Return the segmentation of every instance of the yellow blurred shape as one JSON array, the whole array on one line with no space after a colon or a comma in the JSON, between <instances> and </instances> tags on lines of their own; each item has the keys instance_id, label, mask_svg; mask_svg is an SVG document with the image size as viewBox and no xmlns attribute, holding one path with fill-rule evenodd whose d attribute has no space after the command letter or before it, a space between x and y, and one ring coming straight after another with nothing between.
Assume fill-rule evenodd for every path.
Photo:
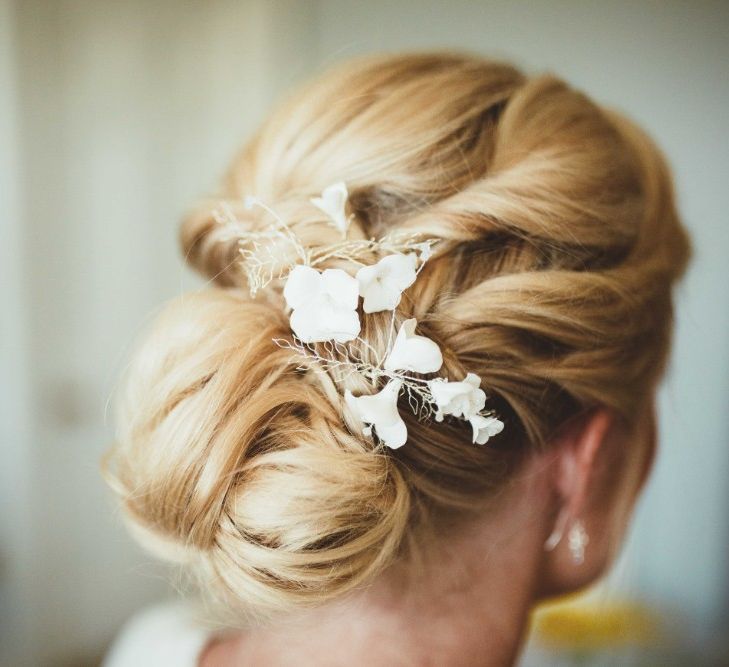
<instances>
[{"instance_id":1,"label":"yellow blurred shape","mask_svg":"<svg viewBox=\"0 0 729 667\"><path fill-rule=\"evenodd\" d=\"M532 614L532 629L539 642L554 647L580 649L599 649L629 645L655 646L663 639L662 620L660 613L632 600L612 601L596 601L583 594L574 594L543 604Z\"/></svg>"}]
</instances>

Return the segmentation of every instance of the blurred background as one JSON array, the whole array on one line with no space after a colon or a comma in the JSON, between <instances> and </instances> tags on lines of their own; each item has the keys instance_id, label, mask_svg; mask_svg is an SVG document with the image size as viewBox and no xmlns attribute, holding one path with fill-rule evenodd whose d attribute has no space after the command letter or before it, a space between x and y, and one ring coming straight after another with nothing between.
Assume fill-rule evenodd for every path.
<instances>
[{"instance_id":1,"label":"blurred background","mask_svg":"<svg viewBox=\"0 0 729 667\"><path fill-rule=\"evenodd\" d=\"M329 64L368 51L455 47L507 58L531 72L554 71L606 104L623 110L653 134L674 167L679 205L695 242L695 260L679 292L674 357L660 396L662 449L621 559L611 577L583 600L542 612L523 664L578 664L636 664L657 647L678 664L723 664L722 640L729 616L729 205L729 2L546 1L318 0L0 0L0 288L3 296L0 348L0 664L61 666L96 664L122 623L137 609L171 595L162 569L137 549L125 532L99 474L99 459L113 437L107 404L130 345L161 302L199 283L181 264L176 226L183 211L213 187L232 155L284 91Z\"/></svg>"}]
</instances>

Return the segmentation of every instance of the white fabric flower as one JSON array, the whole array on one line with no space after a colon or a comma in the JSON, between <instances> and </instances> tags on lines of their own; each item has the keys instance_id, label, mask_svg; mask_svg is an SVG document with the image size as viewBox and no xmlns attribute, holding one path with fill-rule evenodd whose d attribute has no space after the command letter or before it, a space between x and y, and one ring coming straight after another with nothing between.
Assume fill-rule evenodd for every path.
<instances>
[{"instance_id":1,"label":"white fabric flower","mask_svg":"<svg viewBox=\"0 0 729 667\"><path fill-rule=\"evenodd\" d=\"M403 381L395 379L390 381L378 394L355 397L347 388L345 395L345 400L347 404L364 423L368 425L363 430L363 434L370 435L373 427L379 439L383 441L385 445L393 449L401 447L407 441L407 428L399 413L397 406L398 395Z\"/></svg>"},{"instance_id":2,"label":"white fabric flower","mask_svg":"<svg viewBox=\"0 0 729 667\"><path fill-rule=\"evenodd\" d=\"M427 337L415 334L417 323L416 318L411 318L402 323L392 348L384 364L384 370L392 372L399 370L426 373L436 372L441 368L443 361L441 350L436 343Z\"/></svg>"},{"instance_id":3,"label":"white fabric flower","mask_svg":"<svg viewBox=\"0 0 729 667\"><path fill-rule=\"evenodd\" d=\"M359 284L359 292L364 298L363 308L365 313L371 313L386 310L394 310L400 302L402 291L414 283L416 276L416 270L417 257L415 253L393 254L384 257L374 265L366 266L358 270L356 277Z\"/></svg>"},{"instance_id":4,"label":"white fabric flower","mask_svg":"<svg viewBox=\"0 0 729 667\"><path fill-rule=\"evenodd\" d=\"M337 229L339 229L345 238L351 221L346 212L346 205L348 197L348 191L345 183L340 181L324 189L320 197L311 198L310 202L326 214Z\"/></svg>"},{"instance_id":5,"label":"white fabric flower","mask_svg":"<svg viewBox=\"0 0 729 667\"><path fill-rule=\"evenodd\" d=\"M287 278L283 293L287 304L293 309L290 318L290 326L298 338L305 343L319 342L333 340L342 343L355 339L360 331L360 324L357 308L359 298L357 281L351 276L341 269L326 269L323 273L307 265L297 265L292 269Z\"/></svg>"},{"instance_id":6,"label":"white fabric flower","mask_svg":"<svg viewBox=\"0 0 729 667\"><path fill-rule=\"evenodd\" d=\"M464 381L452 382L442 378L438 378L428 382L431 394L437 406L436 421L442 421L445 414L468 419L477 414L484 408L486 400L486 394L480 387L480 378L472 373L468 373Z\"/></svg>"},{"instance_id":7,"label":"white fabric flower","mask_svg":"<svg viewBox=\"0 0 729 667\"><path fill-rule=\"evenodd\" d=\"M485 416L478 414L470 417L469 420L473 429L473 443L484 444L492 437L503 431L504 425L498 418L491 416Z\"/></svg>"}]
</instances>

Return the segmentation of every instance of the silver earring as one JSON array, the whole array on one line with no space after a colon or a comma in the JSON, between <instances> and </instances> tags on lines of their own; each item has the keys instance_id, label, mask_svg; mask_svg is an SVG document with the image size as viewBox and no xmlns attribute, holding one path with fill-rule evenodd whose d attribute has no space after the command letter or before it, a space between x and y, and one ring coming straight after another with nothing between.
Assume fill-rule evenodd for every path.
<instances>
[{"instance_id":1,"label":"silver earring","mask_svg":"<svg viewBox=\"0 0 729 667\"><path fill-rule=\"evenodd\" d=\"M568 517L568 511L562 510L558 516L553 530L544 544L544 549L547 551L551 551L555 549L562 540Z\"/></svg>"},{"instance_id":2,"label":"silver earring","mask_svg":"<svg viewBox=\"0 0 729 667\"><path fill-rule=\"evenodd\" d=\"M589 538L586 532L583 522L578 519L573 522L568 535L568 545L574 563L577 565L584 563L585 548L589 542Z\"/></svg>"}]
</instances>

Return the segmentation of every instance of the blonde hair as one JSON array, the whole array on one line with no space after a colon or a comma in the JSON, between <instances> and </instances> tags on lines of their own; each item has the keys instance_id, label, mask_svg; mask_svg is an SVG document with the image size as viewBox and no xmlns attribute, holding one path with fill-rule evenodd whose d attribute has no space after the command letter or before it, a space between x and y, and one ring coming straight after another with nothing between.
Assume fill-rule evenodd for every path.
<instances>
[{"instance_id":1,"label":"blonde hair","mask_svg":"<svg viewBox=\"0 0 729 667\"><path fill-rule=\"evenodd\" d=\"M667 166L652 142L633 125L552 76L527 77L513 67L474 56L438 53L364 58L338 67L307 87L272 114L232 164L219 195L203 203L182 225L184 257L216 286L175 299L162 314L134 358L118 398L118 441L109 458L109 478L140 538L166 558L185 562L228 607L260 615L318 604L368 582L407 550L425 517L471 511L503 482L521 454L544 446L562 421L594 405L606 405L633 421L660 376L668 353L672 314L671 286L685 268L690 246L675 209ZM422 423L403 407L410 440L398 451L384 449L346 426L342 417L342 389L326 375L298 370L290 352L273 345L271 338L291 335L279 287L271 287L254 299L249 296L235 237L213 215L224 201L250 229L266 224L265 212L243 210L242 197L252 193L276 210L310 247L335 242L338 232L323 221L308 199L339 179L347 183L355 219L351 233L366 239L396 228L423 232L442 240L438 252L403 298L397 320L417 316L422 331L442 345L447 377L461 378L465 368L476 373L507 428L483 448L473 444L461 423ZM387 314L363 315L363 336L381 352L389 322Z\"/></svg>"}]
</instances>

